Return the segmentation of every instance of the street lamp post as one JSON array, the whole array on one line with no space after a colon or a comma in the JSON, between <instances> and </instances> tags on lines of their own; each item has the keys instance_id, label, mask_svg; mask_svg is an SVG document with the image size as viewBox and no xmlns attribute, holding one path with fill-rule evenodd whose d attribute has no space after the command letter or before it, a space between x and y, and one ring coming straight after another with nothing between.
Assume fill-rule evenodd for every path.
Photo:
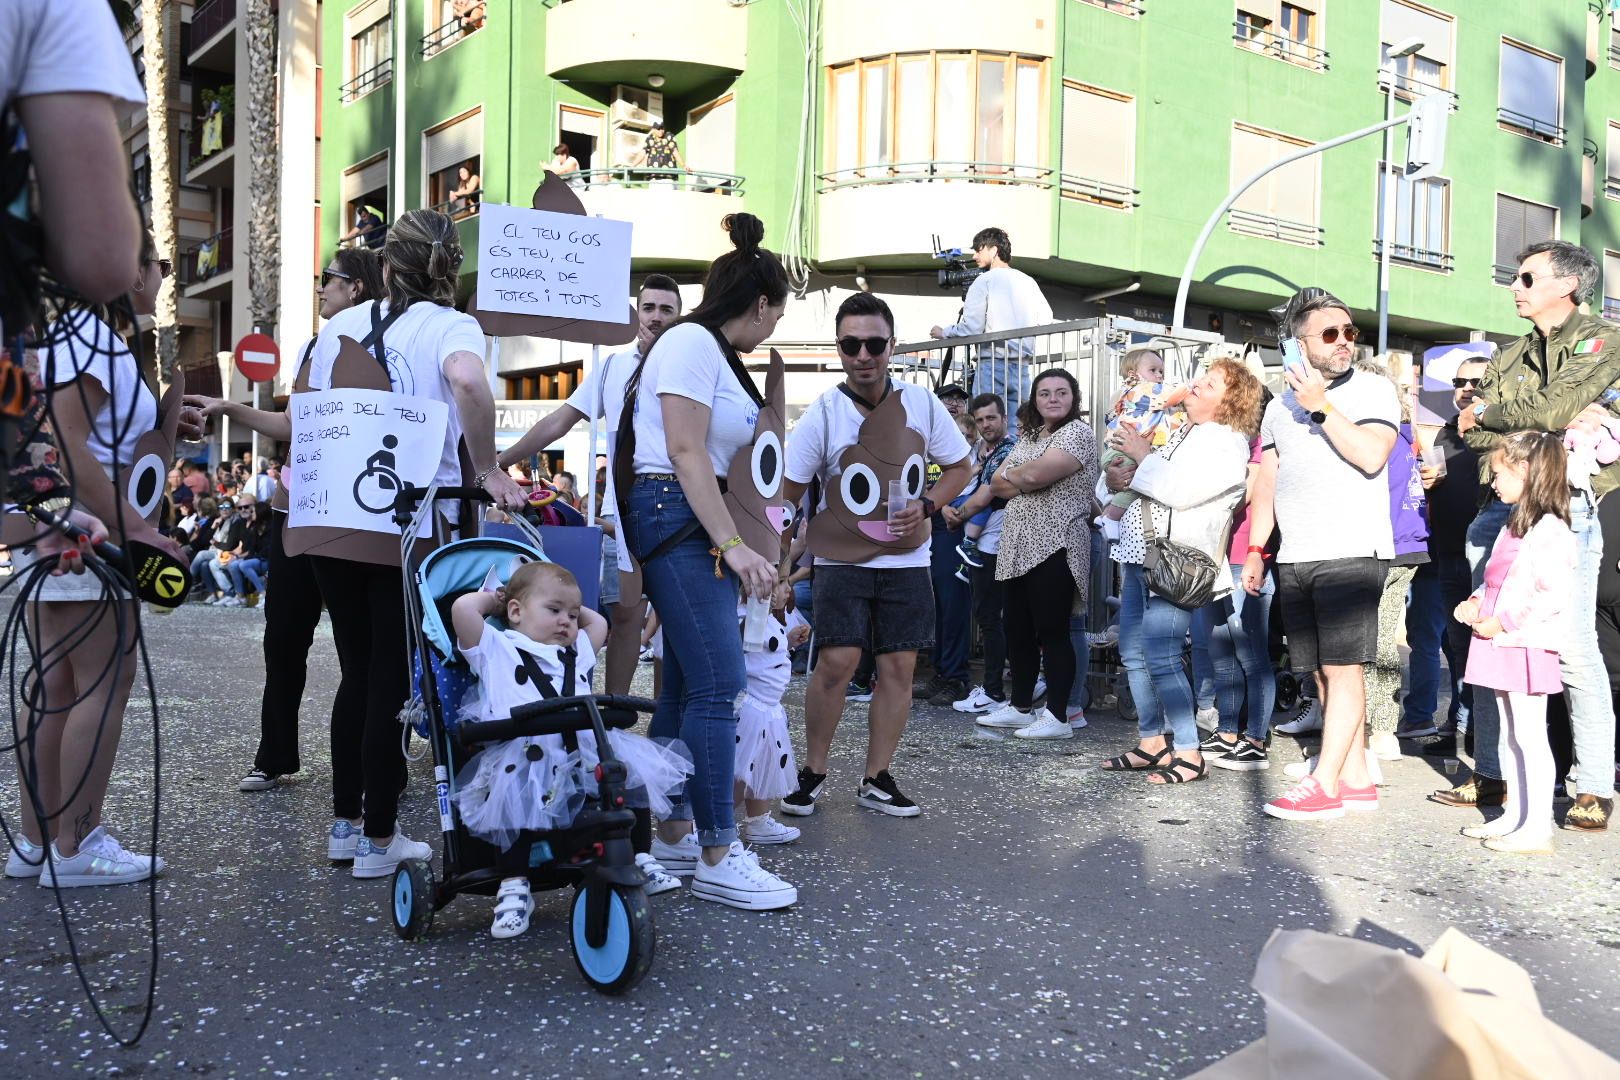
<instances>
[{"instance_id":1,"label":"street lamp post","mask_svg":"<svg viewBox=\"0 0 1620 1080\"><path fill-rule=\"evenodd\" d=\"M1383 132L1383 144L1380 181L1381 205L1378 235L1379 249L1377 355L1386 356L1388 349L1388 320L1391 238L1395 230L1395 201L1397 193L1392 155L1393 127L1386 127ZM1381 68L1386 100L1384 118L1387 124L1393 119L1396 72L1395 61L1419 53L1425 44L1421 39L1408 38L1391 46Z\"/></svg>"}]
</instances>

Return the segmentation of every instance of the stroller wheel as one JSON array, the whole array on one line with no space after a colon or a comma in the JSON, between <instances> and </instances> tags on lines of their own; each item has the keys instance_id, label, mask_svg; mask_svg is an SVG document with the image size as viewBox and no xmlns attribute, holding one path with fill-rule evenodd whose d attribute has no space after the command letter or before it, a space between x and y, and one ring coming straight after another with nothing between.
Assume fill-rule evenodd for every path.
<instances>
[{"instance_id":1,"label":"stroller wheel","mask_svg":"<svg viewBox=\"0 0 1620 1080\"><path fill-rule=\"evenodd\" d=\"M1279 671L1276 676L1276 688L1275 711L1280 712L1286 712L1292 710L1297 704L1300 694L1300 685L1298 679L1290 671Z\"/></svg>"},{"instance_id":2,"label":"stroller wheel","mask_svg":"<svg viewBox=\"0 0 1620 1080\"><path fill-rule=\"evenodd\" d=\"M420 860L406 860L397 866L392 883L390 907L396 932L403 940L414 940L425 935L431 927L433 916L433 902L434 880L428 864Z\"/></svg>"},{"instance_id":3,"label":"stroller wheel","mask_svg":"<svg viewBox=\"0 0 1620 1080\"><path fill-rule=\"evenodd\" d=\"M570 935L576 964L583 975L600 991L613 995L625 993L639 982L650 968L655 948L656 933L644 889L598 884L587 884L577 889L570 913ZM600 933L592 934L588 907L594 899L605 902L606 909Z\"/></svg>"}]
</instances>

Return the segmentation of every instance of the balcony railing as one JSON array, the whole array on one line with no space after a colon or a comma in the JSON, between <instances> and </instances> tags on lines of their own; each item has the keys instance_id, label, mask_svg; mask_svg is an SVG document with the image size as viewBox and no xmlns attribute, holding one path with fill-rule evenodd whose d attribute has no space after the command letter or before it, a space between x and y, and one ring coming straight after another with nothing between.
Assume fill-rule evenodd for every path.
<instances>
[{"instance_id":1,"label":"balcony railing","mask_svg":"<svg viewBox=\"0 0 1620 1080\"><path fill-rule=\"evenodd\" d=\"M445 214L458 221L478 215L482 194L481 189L468 195L455 197L433 205L427 208Z\"/></svg>"},{"instance_id":2,"label":"balcony railing","mask_svg":"<svg viewBox=\"0 0 1620 1080\"><path fill-rule=\"evenodd\" d=\"M1620 321L1620 298L1604 297L1602 305L1602 318L1612 321Z\"/></svg>"},{"instance_id":3,"label":"balcony railing","mask_svg":"<svg viewBox=\"0 0 1620 1080\"><path fill-rule=\"evenodd\" d=\"M217 34L237 16L237 0L207 0L195 8L191 22L191 40L194 46L207 42Z\"/></svg>"},{"instance_id":4,"label":"balcony railing","mask_svg":"<svg viewBox=\"0 0 1620 1080\"><path fill-rule=\"evenodd\" d=\"M384 59L371 68L361 73L342 85L340 89L340 102L346 104L355 101L390 81L392 77L392 57Z\"/></svg>"},{"instance_id":5,"label":"balcony railing","mask_svg":"<svg viewBox=\"0 0 1620 1080\"><path fill-rule=\"evenodd\" d=\"M1323 229L1316 225L1291 221L1271 216L1233 209L1228 212L1228 224L1232 232L1309 246L1320 246Z\"/></svg>"},{"instance_id":6,"label":"balcony railing","mask_svg":"<svg viewBox=\"0 0 1620 1080\"><path fill-rule=\"evenodd\" d=\"M584 170L569 174L563 178L572 186L587 187L603 185L636 188L653 188L683 190L732 195L740 195L743 191L743 177L729 174L682 169L664 169L621 166L607 169Z\"/></svg>"},{"instance_id":7,"label":"balcony railing","mask_svg":"<svg viewBox=\"0 0 1620 1080\"><path fill-rule=\"evenodd\" d=\"M194 119L194 126L189 134L186 171L190 172L208 158L216 154L220 154L234 146L234 113L217 113L211 116Z\"/></svg>"},{"instance_id":8,"label":"balcony railing","mask_svg":"<svg viewBox=\"0 0 1620 1080\"><path fill-rule=\"evenodd\" d=\"M1557 123L1504 108L1498 107L1497 116L1499 124L1508 128L1555 145L1563 145L1566 129Z\"/></svg>"},{"instance_id":9,"label":"balcony railing","mask_svg":"<svg viewBox=\"0 0 1620 1080\"><path fill-rule=\"evenodd\" d=\"M1234 32L1233 39L1237 46L1318 71L1328 71L1329 51L1271 30L1239 20L1233 22Z\"/></svg>"},{"instance_id":10,"label":"balcony railing","mask_svg":"<svg viewBox=\"0 0 1620 1080\"><path fill-rule=\"evenodd\" d=\"M839 188L877 184L934 182L967 182L1051 187L1053 170L1049 168L1009 163L933 161L906 163L884 163L831 171L817 175L823 192Z\"/></svg>"},{"instance_id":11,"label":"balcony railing","mask_svg":"<svg viewBox=\"0 0 1620 1080\"><path fill-rule=\"evenodd\" d=\"M1389 73L1381 71L1378 79L1380 87L1393 86L1394 93L1402 100L1413 101L1435 93L1442 93L1449 97L1451 111L1455 112L1458 107L1459 98L1456 92L1443 86L1425 81L1408 75L1396 73L1391 77Z\"/></svg>"},{"instance_id":12,"label":"balcony railing","mask_svg":"<svg viewBox=\"0 0 1620 1080\"><path fill-rule=\"evenodd\" d=\"M1084 4L1131 17L1138 17L1144 12L1144 0L1080 0Z\"/></svg>"},{"instance_id":13,"label":"balcony railing","mask_svg":"<svg viewBox=\"0 0 1620 1080\"><path fill-rule=\"evenodd\" d=\"M1396 243L1391 246L1390 255L1391 261L1421 268L1449 272L1453 269L1454 257L1449 253ZM1382 245L1375 239L1372 245L1373 255L1380 256Z\"/></svg>"},{"instance_id":14,"label":"balcony railing","mask_svg":"<svg viewBox=\"0 0 1620 1080\"><path fill-rule=\"evenodd\" d=\"M208 280L231 269L233 265L231 235L231 230L226 228L193 247L183 251L177 267L178 283L182 286L194 285Z\"/></svg>"},{"instance_id":15,"label":"balcony railing","mask_svg":"<svg viewBox=\"0 0 1620 1080\"><path fill-rule=\"evenodd\" d=\"M1511 284L1518 272L1518 266L1514 264L1493 264L1492 271L1492 278L1495 284L1506 286Z\"/></svg>"},{"instance_id":16,"label":"balcony railing","mask_svg":"<svg viewBox=\"0 0 1620 1080\"><path fill-rule=\"evenodd\" d=\"M1604 194L1608 197L1614 199L1620 199L1620 176L1606 175L1604 185Z\"/></svg>"},{"instance_id":17,"label":"balcony railing","mask_svg":"<svg viewBox=\"0 0 1620 1080\"><path fill-rule=\"evenodd\" d=\"M420 40L419 51L423 59L429 59L483 27L488 19L484 3L474 4L469 15L453 16L442 24L428 31Z\"/></svg>"},{"instance_id":18,"label":"balcony railing","mask_svg":"<svg viewBox=\"0 0 1620 1080\"><path fill-rule=\"evenodd\" d=\"M1060 188L1063 195L1106 206L1124 209L1139 206L1139 189L1071 174L1063 173L1060 177Z\"/></svg>"},{"instance_id":19,"label":"balcony railing","mask_svg":"<svg viewBox=\"0 0 1620 1080\"><path fill-rule=\"evenodd\" d=\"M1620 67L1620 41L1611 40L1608 50L1608 55L1609 61L1613 66Z\"/></svg>"}]
</instances>

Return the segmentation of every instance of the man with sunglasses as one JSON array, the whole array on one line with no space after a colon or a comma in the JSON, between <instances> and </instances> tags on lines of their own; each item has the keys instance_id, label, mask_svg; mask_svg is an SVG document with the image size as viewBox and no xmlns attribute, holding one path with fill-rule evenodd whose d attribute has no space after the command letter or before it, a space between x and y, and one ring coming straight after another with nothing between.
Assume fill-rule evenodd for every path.
<instances>
[{"instance_id":1,"label":"man with sunglasses","mask_svg":"<svg viewBox=\"0 0 1620 1080\"><path fill-rule=\"evenodd\" d=\"M781 802L783 812L805 817L813 813L826 781L829 750L845 705L846 690L866 648L876 657L876 680L870 707L868 747L857 802L889 816L916 817L921 809L901 792L888 770L908 720L917 652L935 644L935 610L928 543L875 554L855 563L824 556L812 539L814 629L818 653L805 700L807 752L799 776L799 789ZM926 387L892 380L887 370L894 342L893 317L887 304L868 293L854 293L843 302L836 315L837 350L847 379L812 402L790 434L784 454L784 499L797 504L813 479L821 479L819 514L830 514L829 501L867 527L880 525L888 482L912 471L910 464L887 477L866 464L852 464L846 477L842 459L860 440L865 419L893 394L902 402L906 426L921 435L924 445L923 474L931 461L943 467L938 478L924 496L921 475L915 476L914 497L901 513L888 518L888 533L903 540L926 527L926 517L959 495L971 475L969 447L944 405Z\"/></svg>"},{"instance_id":2,"label":"man with sunglasses","mask_svg":"<svg viewBox=\"0 0 1620 1080\"><path fill-rule=\"evenodd\" d=\"M1520 254L1518 271L1510 284L1517 314L1533 323L1530 331L1508 346L1487 366L1474 403L1459 417L1459 429L1480 458L1481 483L1489 483L1489 454L1504 435L1521 430L1561 432L1589 410L1597 417L1620 417L1620 327L1578 309L1594 295L1600 272L1595 259L1584 247L1565 241L1546 241L1531 245ZM1559 658L1577 762L1575 802L1566 817L1565 828L1591 832L1606 831L1614 797L1615 715L1605 666L1598 646L1596 623L1598 581L1603 560L1603 541L1597 503L1620 485L1619 461L1591 476L1589 485L1571 489L1571 525L1578 541L1577 585L1571 609L1583 613ZM1500 721L1489 695L1478 694L1469 720L1476 754L1474 777L1459 787L1434 793L1434 800L1453 806L1499 805L1505 796L1496 747ZM1507 518L1509 508L1493 497L1480 511L1467 535L1476 586L1481 579L1493 540Z\"/></svg>"},{"instance_id":3,"label":"man with sunglasses","mask_svg":"<svg viewBox=\"0 0 1620 1080\"><path fill-rule=\"evenodd\" d=\"M1376 659L1379 605L1394 544L1385 469L1397 440L1401 411L1394 384L1386 378L1357 373L1352 363L1358 332L1344 303L1322 289L1307 289L1290 298L1280 321L1281 336L1296 340L1306 363L1284 368L1288 389L1265 408L1261 428L1262 457L1250 510L1251 534L1242 582L1250 595L1260 595L1266 548L1276 527L1282 530L1277 556L1277 585L1292 666L1303 678L1315 674L1323 713L1322 745L1314 771L1288 792L1265 805L1266 814L1287 820L1319 820L1378 809L1378 792L1369 775L1364 736L1366 708L1362 666Z\"/></svg>"}]
</instances>

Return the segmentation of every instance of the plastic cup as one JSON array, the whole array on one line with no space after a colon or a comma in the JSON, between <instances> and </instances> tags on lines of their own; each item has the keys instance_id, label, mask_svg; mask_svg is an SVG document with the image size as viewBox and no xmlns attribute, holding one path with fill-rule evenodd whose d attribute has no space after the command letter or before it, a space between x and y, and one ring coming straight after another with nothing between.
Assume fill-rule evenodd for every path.
<instances>
[{"instance_id":1,"label":"plastic cup","mask_svg":"<svg viewBox=\"0 0 1620 1080\"><path fill-rule=\"evenodd\" d=\"M905 482L899 479L888 481L887 514L887 520L890 525L894 523L897 517L906 510L910 502Z\"/></svg>"},{"instance_id":2,"label":"plastic cup","mask_svg":"<svg viewBox=\"0 0 1620 1080\"><path fill-rule=\"evenodd\" d=\"M1446 458L1443 448L1431 446L1421 451L1421 461L1424 468L1433 470L1437 477L1444 477L1447 471Z\"/></svg>"}]
</instances>

